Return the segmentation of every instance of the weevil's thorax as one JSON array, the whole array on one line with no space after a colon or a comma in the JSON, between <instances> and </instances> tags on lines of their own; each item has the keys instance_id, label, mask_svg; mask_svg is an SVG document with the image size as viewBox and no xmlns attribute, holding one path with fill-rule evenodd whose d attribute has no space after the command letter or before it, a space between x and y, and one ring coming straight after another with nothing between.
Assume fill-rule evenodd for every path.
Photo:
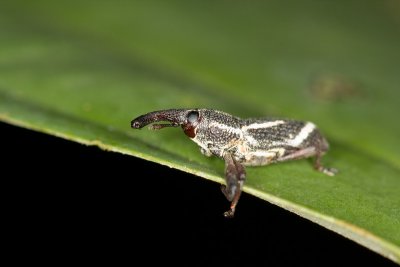
<instances>
[{"instance_id":1,"label":"weevil's thorax","mask_svg":"<svg viewBox=\"0 0 400 267\"><path fill-rule=\"evenodd\" d=\"M217 156L222 157L224 152L230 148L236 146L235 142L239 140L242 136L242 133L240 129L240 119L229 114L220 111L204 109L199 110L200 114L200 121L195 131L195 137L191 139L198 144L202 148L206 154L213 154Z\"/></svg>"}]
</instances>

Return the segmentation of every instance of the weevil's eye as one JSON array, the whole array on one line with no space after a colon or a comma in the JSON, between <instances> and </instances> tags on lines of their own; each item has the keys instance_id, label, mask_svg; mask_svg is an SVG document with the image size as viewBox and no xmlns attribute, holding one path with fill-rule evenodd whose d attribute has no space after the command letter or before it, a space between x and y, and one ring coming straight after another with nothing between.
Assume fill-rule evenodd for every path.
<instances>
[{"instance_id":1,"label":"weevil's eye","mask_svg":"<svg viewBox=\"0 0 400 267\"><path fill-rule=\"evenodd\" d=\"M197 111L192 111L188 113L187 117L187 121L190 123L192 123L192 124L197 122L199 117L199 112Z\"/></svg>"}]
</instances>

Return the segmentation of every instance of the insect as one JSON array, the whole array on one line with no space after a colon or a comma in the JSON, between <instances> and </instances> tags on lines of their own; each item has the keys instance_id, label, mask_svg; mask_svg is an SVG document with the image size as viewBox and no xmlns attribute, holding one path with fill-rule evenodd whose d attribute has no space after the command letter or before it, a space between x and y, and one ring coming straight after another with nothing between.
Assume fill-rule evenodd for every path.
<instances>
[{"instance_id":1,"label":"insect","mask_svg":"<svg viewBox=\"0 0 400 267\"><path fill-rule=\"evenodd\" d=\"M315 169L332 177L337 171L331 168L325 168L321 163L321 157L329 148L328 143L313 123L293 120L261 118L257 119L241 119L221 111L209 109L199 109L172 109L156 111L139 116L131 121L131 128L139 129L151 123L150 129L157 130L167 127L181 127L186 135L199 145L202 154L209 157L213 155L222 158L225 162L225 175L226 185L222 185L221 189L226 198L231 202L230 209L224 213L224 217L233 217L239 200L246 177L245 166L257 166L315 156ZM163 121L168 123L154 123Z\"/></svg>"}]
</instances>

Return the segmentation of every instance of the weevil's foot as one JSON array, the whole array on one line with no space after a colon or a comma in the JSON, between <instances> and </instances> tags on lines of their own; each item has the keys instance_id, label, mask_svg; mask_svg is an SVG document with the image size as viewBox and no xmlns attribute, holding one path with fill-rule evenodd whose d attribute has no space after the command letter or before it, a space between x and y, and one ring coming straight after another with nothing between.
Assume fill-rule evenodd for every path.
<instances>
[{"instance_id":1,"label":"weevil's foot","mask_svg":"<svg viewBox=\"0 0 400 267\"><path fill-rule=\"evenodd\" d=\"M232 201L234 196L234 192L233 194L230 190L228 190L226 185L221 185L221 190L224 195L227 199L228 201Z\"/></svg>"},{"instance_id":2,"label":"weevil's foot","mask_svg":"<svg viewBox=\"0 0 400 267\"><path fill-rule=\"evenodd\" d=\"M230 219L234 217L235 211L234 209L230 209L229 211L224 212L224 216L225 218L229 218Z\"/></svg>"},{"instance_id":3,"label":"weevil's foot","mask_svg":"<svg viewBox=\"0 0 400 267\"><path fill-rule=\"evenodd\" d=\"M200 149L201 153L205 156L207 157L211 157L213 155L211 151L207 149L201 148Z\"/></svg>"},{"instance_id":4,"label":"weevil's foot","mask_svg":"<svg viewBox=\"0 0 400 267\"><path fill-rule=\"evenodd\" d=\"M333 176L338 173L338 170L334 168L328 168L321 166L318 168L318 172L319 171L327 175L332 176Z\"/></svg>"},{"instance_id":5,"label":"weevil's foot","mask_svg":"<svg viewBox=\"0 0 400 267\"><path fill-rule=\"evenodd\" d=\"M223 185L223 183L220 187L222 193L225 195L226 191L226 185Z\"/></svg>"}]
</instances>

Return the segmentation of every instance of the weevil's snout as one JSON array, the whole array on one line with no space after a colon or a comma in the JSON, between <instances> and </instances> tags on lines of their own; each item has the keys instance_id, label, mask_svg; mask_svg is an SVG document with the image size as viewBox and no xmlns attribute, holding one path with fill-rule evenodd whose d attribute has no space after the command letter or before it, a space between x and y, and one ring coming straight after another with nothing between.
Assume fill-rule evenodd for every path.
<instances>
[{"instance_id":1,"label":"weevil's snout","mask_svg":"<svg viewBox=\"0 0 400 267\"><path fill-rule=\"evenodd\" d=\"M171 126L179 126L179 122L178 118L175 117L177 116L172 116L171 112L163 111L154 111L156 112L151 112L140 116L136 118L131 121L131 127L135 129L140 129L147 125L157 122L162 121L171 122L168 124L154 124L150 127L153 129L160 129L164 127Z\"/></svg>"},{"instance_id":2,"label":"weevil's snout","mask_svg":"<svg viewBox=\"0 0 400 267\"><path fill-rule=\"evenodd\" d=\"M131 121L131 128L138 129L142 128L144 126L136 119L135 119Z\"/></svg>"},{"instance_id":3,"label":"weevil's snout","mask_svg":"<svg viewBox=\"0 0 400 267\"><path fill-rule=\"evenodd\" d=\"M191 110L183 109L172 109L168 110L164 110L151 112L140 116L136 118L131 121L131 127L135 129L139 129L149 124L162 121L170 122L166 124L154 124L149 127L155 130L161 129L165 127L175 127L182 126L183 129L187 128L188 123L190 124L194 118L193 114ZM198 117L198 111L197 114L196 120Z\"/></svg>"}]
</instances>

